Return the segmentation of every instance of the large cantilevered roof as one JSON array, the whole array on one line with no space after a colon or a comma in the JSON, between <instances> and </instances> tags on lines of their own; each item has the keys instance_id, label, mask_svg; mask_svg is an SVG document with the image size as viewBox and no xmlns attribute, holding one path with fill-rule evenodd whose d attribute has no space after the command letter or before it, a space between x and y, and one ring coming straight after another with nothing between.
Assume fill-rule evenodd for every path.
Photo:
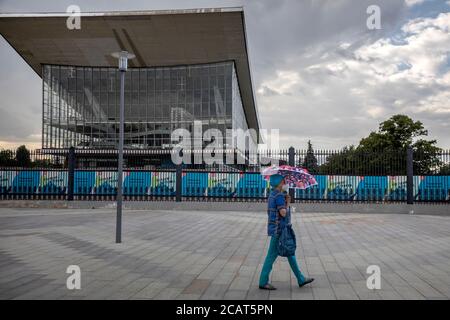
<instances>
[{"instance_id":1,"label":"large cantilevered roof","mask_svg":"<svg viewBox=\"0 0 450 320\"><path fill-rule=\"evenodd\" d=\"M207 9L141 11L81 13L81 29L70 30L67 26L68 13L0 14L0 33L28 64L41 76L41 64L106 67L117 66L117 61L111 56L112 52L126 50L135 54L136 58L128 62L130 67L144 67L167 66L209 63L234 60L244 109L249 127L259 131L259 120L253 92L247 47L243 8L216 8Z\"/></svg>"}]
</instances>

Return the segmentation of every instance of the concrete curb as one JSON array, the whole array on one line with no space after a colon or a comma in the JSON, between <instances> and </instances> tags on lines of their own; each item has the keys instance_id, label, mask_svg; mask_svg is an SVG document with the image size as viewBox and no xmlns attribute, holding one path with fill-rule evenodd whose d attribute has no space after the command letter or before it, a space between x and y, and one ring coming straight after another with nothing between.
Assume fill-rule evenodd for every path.
<instances>
[{"instance_id":1,"label":"concrete curb","mask_svg":"<svg viewBox=\"0 0 450 320\"><path fill-rule=\"evenodd\" d=\"M410 205L403 203L297 203L292 205L297 212L339 213L383 213L433 215L437 215L450 216L450 204L416 204ZM178 202L172 201L124 201L124 209L133 210L193 210L216 211L266 211L266 202L249 202L189 201ZM0 203L0 208L30 208L81 209L115 209L116 203L112 201L75 201L53 200L2 200Z\"/></svg>"}]
</instances>

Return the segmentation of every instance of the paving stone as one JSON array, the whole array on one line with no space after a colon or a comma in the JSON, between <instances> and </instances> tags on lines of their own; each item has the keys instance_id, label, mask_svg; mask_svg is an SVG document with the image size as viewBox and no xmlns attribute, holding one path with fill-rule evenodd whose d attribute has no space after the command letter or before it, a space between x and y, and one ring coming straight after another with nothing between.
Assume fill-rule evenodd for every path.
<instances>
[{"instance_id":1,"label":"paving stone","mask_svg":"<svg viewBox=\"0 0 450 320\"><path fill-rule=\"evenodd\" d=\"M207 289L206 289L201 297L202 300L206 300L211 299L216 300L223 299L224 296L228 290L229 286L228 285L218 284L212 284L210 285L209 285Z\"/></svg>"},{"instance_id":2,"label":"paving stone","mask_svg":"<svg viewBox=\"0 0 450 320\"><path fill-rule=\"evenodd\" d=\"M314 299L319 300L335 300L336 298L336 297L332 289L330 288L319 288L313 287L313 293Z\"/></svg>"},{"instance_id":3,"label":"paving stone","mask_svg":"<svg viewBox=\"0 0 450 320\"><path fill-rule=\"evenodd\" d=\"M243 290L227 290L223 298L225 300L243 300L245 299L247 295L247 291Z\"/></svg>"},{"instance_id":4,"label":"paving stone","mask_svg":"<svg viewBox=\"0 0 450 320\"><path fill-rule=\"evenodd\" d=\"M160 293L156 295L154 299L165 300L172 300L176 298L182 291L182 289L178 288L164 288Z\"/></svg>"},{"instance_id":5,"label":"paving stone","mask_svg":"<svg viewBox=\"0 0 450 320\"><path fill-rule=\"evenodd\" d=\"M151 283L136 293L136 294L131 297L136 298L142 298L151 299L158 295L158 294L168 286L168 283L161 282L157 281Z\"/></svg>"},{"instance_id":6,"label":"paving stone","mask_svg":"<svg viewBox=\"0 0 450 320\"><path fill-rule=\"evenodd\" d=\"M210 285L211 281L206 279L194 279L191 283L191 284L186 287L183 291L182 293L185 294L197 294L201 295L207 288Z\"/></svg>"},{"instance_id":7,"label":"paving stone","mask_svg":"<svg viewBox=\"0 0 450 320\"><path fill-rule=\"evenodd\" d=\"M358 299L358 295L354 289L350 284L346 284L338 283L337 284L333 283L332 286L336 299L341 300L354 300Z\"/></svg>"},{"instance_id":8,"label":"paving stone","mask_svg":"<svg viewBox=\"0 0 450 320\"><path fill-rule=\"evenodd\" d=\"M314 298L312 287L310 286L306 287L306 286L301 288L297 287L293 287L291 293L291 299L296 300L313 300Z\"/></svg>"}]
</instances>

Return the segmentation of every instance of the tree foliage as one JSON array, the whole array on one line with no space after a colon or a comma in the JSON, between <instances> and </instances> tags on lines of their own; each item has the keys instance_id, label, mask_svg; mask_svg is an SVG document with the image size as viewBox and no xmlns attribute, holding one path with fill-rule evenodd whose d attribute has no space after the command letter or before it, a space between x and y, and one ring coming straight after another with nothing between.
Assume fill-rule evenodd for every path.
<instances>
[{"instance_id":1,"label":"tree foliage","mask_svg":"<svg viewBox=\"0 0 450 320\"><path fill-rule=\"evenodd\" d=\"M317 159L314 153L314 151L310 139L308 142L308 146L306 154L304 159L302 163L301 164L302 167L307 169L311 174L315 174L319 172L318 160Z\"/></svg>"},{"instance_id":2,"label":"tree foliage","mask_svg":"<svg viewBox=\"0 0 450 320\"><path fill-rule=\"evenodd\" d=\"M29 167L31 164L31 159L30 152L26 147L25 145L21 145L23 146L19 146L16 151L16 164L20 167Z\"/></svg>"},{"instance_id":3,"label":"tree foliage","mask_svg":"<svg viewBox=\"0 0 450 320\"><path fill-rule=\"evenodd\" d=\"M416 121L405 115L398 114L393 116L384 122L380 123L378 131L372 132L366 137L361 139L359 145L347 147L341 151L329 157L325 163L320 167L320 172L330 174L348 174L391 175L406 175L406 155L408 146L412 146L414 158L413 164L415 174L427 174L435 171L442 164L439 158L439 152L442 150L436 146L436 140L427 140L422 137L428 136L428 132L420 121Z\"/></svg>"},{"instance_id":4,"label":"tree foliage","mask_svg":"<svg viewBox=\"0 0 450 320\"><path fill-rule=\"evenodd\" d=\"M14 153L10 150L0 150L0 166L4 166L6 167L14 165L15 161L14 157Z\"/></svg>"}]
</instances>

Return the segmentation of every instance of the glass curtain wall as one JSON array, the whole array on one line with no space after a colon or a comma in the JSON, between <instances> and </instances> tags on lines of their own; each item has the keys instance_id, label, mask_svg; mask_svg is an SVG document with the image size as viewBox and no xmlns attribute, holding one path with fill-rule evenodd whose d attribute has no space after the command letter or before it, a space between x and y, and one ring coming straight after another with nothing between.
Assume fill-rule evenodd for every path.
<instances>
[{"instance_id":1,"label":"glass curtain wall","mask_svg":"<svg viewBox=\"0 0 450 320\"><path fill-rule=\"evenodd\" d=\"M238 128L247 129L247 123L243 109L233 62L211 64L168 67L144 68L132 68L127 71L125 85L125 148L162 148L171 146L170 135L175 128L184 128L192 132L194 121L201 121L203 132L210 128L218 128L225 138L226 129ZM71 146L79 148L116 148L118 143L119 99L119 76L117 68L102 68L43 65L43 148L67 148Z\"/></svg>"}]
</instances>

